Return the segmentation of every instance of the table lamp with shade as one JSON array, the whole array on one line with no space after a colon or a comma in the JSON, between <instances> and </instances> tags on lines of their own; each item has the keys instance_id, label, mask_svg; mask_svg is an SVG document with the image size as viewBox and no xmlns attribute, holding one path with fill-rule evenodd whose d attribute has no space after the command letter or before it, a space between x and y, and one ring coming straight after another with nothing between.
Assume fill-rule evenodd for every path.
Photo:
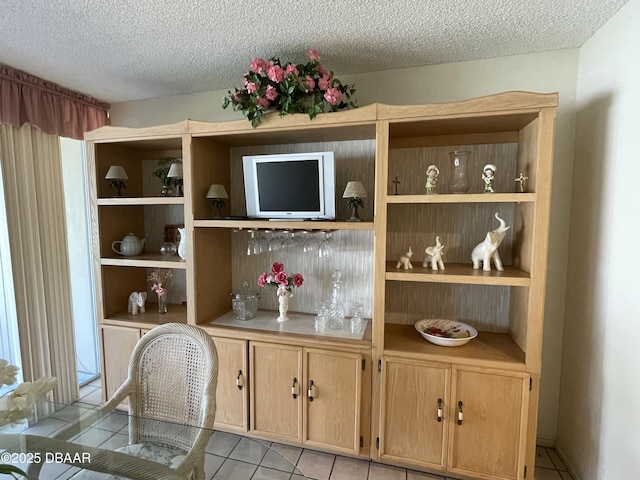
<instances>
[{"instance_id":1,"label":"table lamp with shade","mask_svg":"<svg viewBox=\"0 0 640 480\"><path fill-rule=\"evenodd\" d=\"M352 208L351 217L346 221L361 221L358 215L358 207L363 207L364 203L362 199L368 195L363 185L360 181L349 181L346 186L343 194L343 198L348 198L347 207Z\"/></svg>"},{"instance_id":2,"label":"table lamp with shade","mask_svg":"<svg viewBox=\"0 0 640 480\"><path fill-rule=\"evenodd\" d=\"M169 170L167 174L167 178L172 180L176 186L176 190L175 195L178 196L183 196L183 165L180 163L172 163Z\"/></svg>"},{"instance_id":3,"label":"table lamp with shade","mask_svg":"<svg viewBox=\"0 0 640 480\"><path fill-rule=\"evenodd\" d=\"M211 200L211 207L216 209L216 214L215 218L223 218L221 209L225 206L225 199L229 198L224 185L220 184L212 184L209 188L206 197Z\"/></svg>"},{"instance_id":4,"label":"table lamp with shade","mask_svg":"<svg viewBox=\"0 0 640 480\"><path fill-rule=\"evenodd\" d=\"M128 176L125 170L122 166L116 165L110 166L106 175L105 174L105 179L110 181L110 187L116 190L115 194L116 198L121 196L121 190L127 188L123 180L128 180Z\"/></svg>"}]
</instances>

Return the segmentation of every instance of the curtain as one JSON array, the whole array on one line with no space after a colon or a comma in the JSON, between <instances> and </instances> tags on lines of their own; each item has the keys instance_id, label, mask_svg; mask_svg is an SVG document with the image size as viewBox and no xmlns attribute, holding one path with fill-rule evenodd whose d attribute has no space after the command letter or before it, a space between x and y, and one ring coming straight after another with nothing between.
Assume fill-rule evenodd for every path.
<instances>
[{"instance_id":1,"label":"curtain","mask_svg":"<svg viewBox=\"0 0 640 480\"><path fill-rule=\"evenodd\" d=\"M67 403L78 399L78 390L67 241L61 158L59 136L44 133L31 125L25 125L20 128L0 124L0 166L2 170L9 237L24 380L31 381L43 376L54 376L59 379L53 394L55 401Z\"/></svg>"},{"instance_id":2,"label":"curtain","mask_svg":"<svg viewBox=\"0 0 640 480\"><path fill-rule=\"evenodd\" d=\"M36 126L46 133L53 134L64 137L82 140L84 132L109 124L108 116L109 104L62 87L56 84L0 64L0 123L6 123L18 128L27 123Z\"/></svg>"}]
</instances>

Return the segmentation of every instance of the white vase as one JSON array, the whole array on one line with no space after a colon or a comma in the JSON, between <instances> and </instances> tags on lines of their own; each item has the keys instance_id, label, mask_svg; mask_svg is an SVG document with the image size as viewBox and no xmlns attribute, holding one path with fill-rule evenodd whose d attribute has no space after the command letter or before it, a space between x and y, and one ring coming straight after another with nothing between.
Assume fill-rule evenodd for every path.
<instances>
[{"instance_id":1,"label":"white vase","mask_svg":"<svg viewBox=\"0 0 640 480\"><path fill-rule=\"evenodd\" d=\"M177 252L181 259L186 260L186 239L185 228L178 228L178 230L180 235L180 239L178 247Z\"/></svg>"},{"instance_id":2,"label":"white vase","mask_svg":"<svg viewBox=\"0 0 640 480\"><path fill-rule=\"evenodd\" d=\"M280 323L288 321L289 319L287 315L289 302L289 298L290 294L287 292L283 295L278 294L279 315L276 320Z\"/></svg>"}]
</instances>

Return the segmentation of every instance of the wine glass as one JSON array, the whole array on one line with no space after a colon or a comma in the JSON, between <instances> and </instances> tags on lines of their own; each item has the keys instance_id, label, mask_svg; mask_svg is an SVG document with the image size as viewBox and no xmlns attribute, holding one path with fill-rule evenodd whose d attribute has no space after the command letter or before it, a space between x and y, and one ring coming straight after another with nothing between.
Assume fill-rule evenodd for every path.
<instances>
[{"instance_id":1,"label":"wine glass","mask_svg":"<svg viewBox=\"0 0 640 480\"><path fill-rule=\"evenodd\" d=\"M303 244L303 252L305 253L309 253L314 251L317 247L317 243L315 238L314 237L312 232L306 232L306 238Z\"/></svg>"},{"instance_id":2,"label":"wine glass","mask_svg":"<svg viewBox=\"0 0 640 480\"><path fill-rule=\"evenodd\" d=\"M268 251L271 252L275 252L280 250L281 246L281 242L276 233L273 233L268 243Z\"/></svg>"},{"instance_id":3,"label":"wine glass","mask_svg":"<svg viewBox=\"0 0 640 480\"><path fill-rule=\"evenodd\" d=\"M318 254L319 258L322 258L330 256L333 254L333 245L332 236L331 232L323 232L324 237L320 244L318 248Z\"/></svg>"},{"instance_id":4,"label":"wine glass","mask_svg":"<svg viewBox=\"0 0 640 480\"><path fill-rule=\"evenodd\" d=\"M250 238L248 242L247 249L247 255L258 255L260 252L260 246L258 240L255 235L255 231L251 230L250 233Z\"/></svg>"},{"instance_id":5,"label":"wine glass","mask_svg":"<svg viewBox=\"0 0 640 480\"><path fill-rule=\"evenodd\" d=\"M294 232L286 231L285 236L282 241L281 245L281 249L287 249L295 247L296 244L294 238L295 233Z\"/></svg>"}]
</instances>

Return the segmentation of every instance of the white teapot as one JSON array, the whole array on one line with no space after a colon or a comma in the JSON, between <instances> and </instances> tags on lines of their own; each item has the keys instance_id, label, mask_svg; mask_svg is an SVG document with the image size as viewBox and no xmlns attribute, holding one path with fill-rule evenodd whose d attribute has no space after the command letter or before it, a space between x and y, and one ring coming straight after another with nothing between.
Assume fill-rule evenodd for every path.
<instances>
[{"instance_id":1,"label":"white teapot","mask_svg":"<svg viewBox=\"0 0 640 480\"><path fill-rule=\"evenodd\" d=\"M139 238L132 233L129 233L129 235L125 236L123 240L119 241L112 242L112 249L117 253L126 256L135 256L141 253L145 243L145 239L140 240ZM120 250L116 249L116 244L120 244Z\"/></svg>"}]
</instances>

